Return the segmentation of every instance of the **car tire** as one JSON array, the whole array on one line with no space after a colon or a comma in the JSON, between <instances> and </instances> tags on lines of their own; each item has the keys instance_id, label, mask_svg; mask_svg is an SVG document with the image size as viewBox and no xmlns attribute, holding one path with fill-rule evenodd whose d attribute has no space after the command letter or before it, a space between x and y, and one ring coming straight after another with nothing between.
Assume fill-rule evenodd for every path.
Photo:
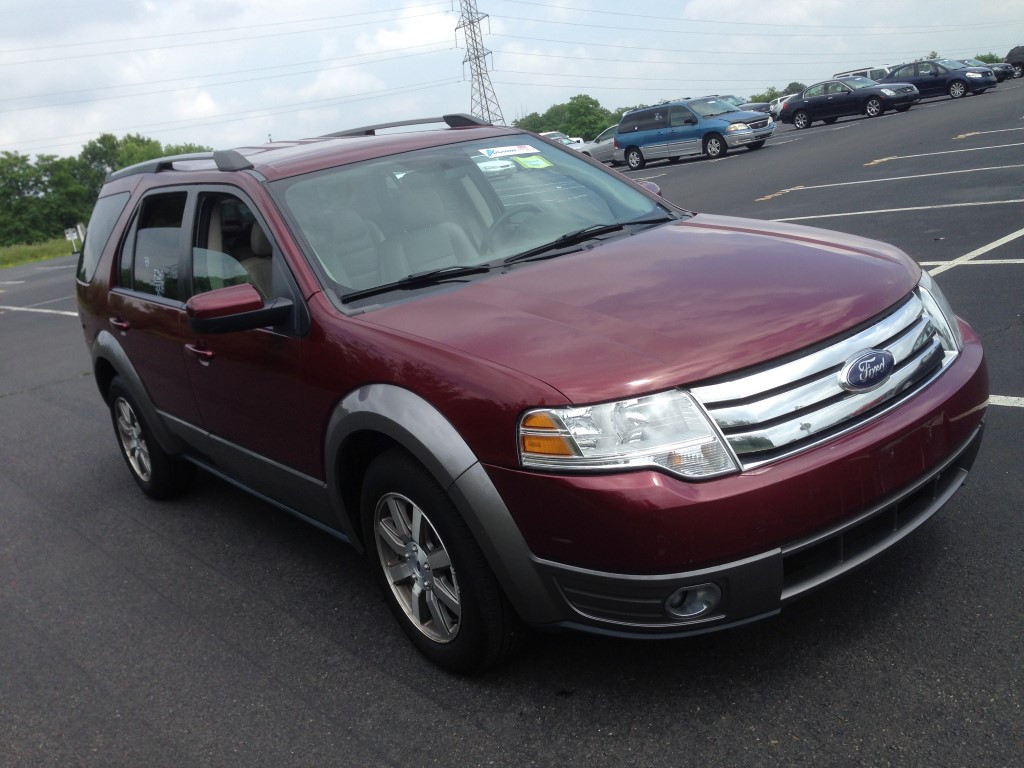
<instances>
[{"instance_id":1,"label":"car tire","mask_svg":"<svg viewBox=\"0 0 1024 768\"><path fill-rule=\"evenodd\" d=\"M187 489L195 473L195 465L168 454L154 438L150 427L146 422L138 405L120 377L115 377L110 385L107 398L110 408L113 426L122 455L134 479L145 494L154 499L168 499L179 495Z\"/></svg>"},{"instance_id":2,"label":"car tire","mask_svg":"<svg viewBox=\"0 0 1024 768\"><path fill-rule=\"evenodd\" d=\"M951 99L956 99L961 98L966 94L967 90L966 84L961 81L955 80L948 85L948 93Z\"/></svg>"},{"instance_id":3,"label":"car tire","mask_svg":"<svg viewBox=\"0 0 1024 768\"><path fill-rule=\"evenodd\" d=\"M1013 69L1013 73L1012 78L1018 79L1024 77L1024 64L1019 63L1015 63L1012 65Z\"/></svg>"},{"instance_id":4,"label":"car tire","mask_svg":"<svg viewBox=\"0 0 1024 768\"><path fill-rule=\"evenodd\" d=\"M709 158L714 159L724 157L728 151L728 147L723 137L717 134L713 133L708 135L704 138L703 147L704 154Z\"/></svg>"},{"instance_id":5,"label":"car tire","mask_svg":"<svg viewBox=\"0 0 1024 768\"><path fill-rule=\"evenodd\" d=\"M646 161L641 151L635 147L629 147L625 153L625 160L627 167L631 170L639 170L644 168L646 164Z\"/></svg>"},{"instance_id":6,"label":"car tire","mask_svg":"<svg viewBox=\"0 0 1024 768\"><path fill-rule=\"evenodd\" d=\"M749 150L756 150L762 148L765 144L765 140L760 140L747 145L746 145Z\"/></svg>"},{"instance_id":7,"label":"car tire","mask_svg":"<svg viewBox=\"0 0 1024 768\"><path fill-rule=\"evenodd\" d=\"M837 122L838 118L839 117L829 117L831 118L827 118L823 119L823 123L827 125L831 125Z\"/></svg>"},{"instance_id":8,"label":"car tire","mask_svg":"<svg viewBox=\"0 0 1024 768\"><path fill-rule=\"evenodd\" d=\"M881 100L875 97L870 97L865 103L864 112L869 117L878 117L884 114L884 107L882 104Z\"/></svg>"},{"instance_id":9,"label":"car tire","mask_svg":"<svg viewBox=\"0 0 1024 768\"><path fill-rule=\"evenodd\" d=\"M799 110L793 114L793 121L794 127L798 130L809 128L812 122L808 113L803 110Z\"/></svg>"},{"instance_id":10,"label":"car tire","mask_svg":"<svg viewBox=\"0 0 1024 768\"><path fill-rule=\"evenodd\" d=\"M423 655L443 669L460 674L475 674L500 663L516 651L523 638L523 626L501 589L485 558L449 496L422 465L404 451L395 448L373 459L366 472L361 495L362 528L371 568L389 606L406 635Z\"/></svg>"}]
</instances>

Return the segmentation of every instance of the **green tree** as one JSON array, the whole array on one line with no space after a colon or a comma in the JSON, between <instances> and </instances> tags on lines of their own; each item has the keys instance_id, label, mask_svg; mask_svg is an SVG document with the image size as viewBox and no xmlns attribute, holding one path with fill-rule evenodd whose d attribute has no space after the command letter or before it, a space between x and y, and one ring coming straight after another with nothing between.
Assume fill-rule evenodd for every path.
<instances>
[{"instance_id":1,"label":"green tree","mask_svg":"<svg viewBox=\"0 0 1024 768\"><path fill-rule=\"evenodd\" d=\"M541 115L535 112L513 121L515 127L537 132L554 131L561 131L571 136L579 136L587 140L592 139L611 124L617 122L618 116L600 105L597 100L583 93L570 98L568 102L553 105Z\"/></svg>"},{"instance_id":2,"label":"green tree","mask_svg":"<svg viewBox=\"0 0 1024 768\"><path fill-rule=\"evenodd\" d=\"M1001 63L1004 61L1003 57L997 55L993 53L989 53L985 54L979 54L973 57L980 61L991 64L997 63Z\"/></svg>"},{"instance_id":3,"label":"green tree","mask_svg":"<svg viewBox=\"0 0 1024 768\"><path fill-rule=\"evenodd\" d=\"M0 155L0 241L0 246L34 243L49 238L43 180L39 170L26 155L4 151Z\"/></svg>"}]
</instances>

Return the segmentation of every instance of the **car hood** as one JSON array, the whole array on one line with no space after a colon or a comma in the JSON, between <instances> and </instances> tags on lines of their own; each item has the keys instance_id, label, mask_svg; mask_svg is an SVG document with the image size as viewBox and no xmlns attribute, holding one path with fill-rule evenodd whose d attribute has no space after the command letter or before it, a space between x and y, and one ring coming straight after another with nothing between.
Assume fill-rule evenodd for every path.
<instances>
[{"instance_id":1,"label":"car hood","mask_svg":"<svg viewBox=\"0 0 1024 768\"><path fill-rule=\"evenodd\" d=\"M892 306L911 291L919 278L920 268L895 247L857 237L804 227L702 214L579 252L540 262L519 265L505 273L363 314L361 320L428 340L530 375L561 391L571 402L596 402L702 381L790 354L858 326Z\"/></svg>"}]
</instances>

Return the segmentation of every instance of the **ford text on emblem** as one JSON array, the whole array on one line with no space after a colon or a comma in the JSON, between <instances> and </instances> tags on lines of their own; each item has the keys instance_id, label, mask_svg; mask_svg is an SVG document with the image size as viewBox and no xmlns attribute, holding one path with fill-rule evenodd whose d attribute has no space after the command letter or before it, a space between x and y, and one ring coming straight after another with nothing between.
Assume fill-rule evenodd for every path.
<instances>
[{"instance_id":1,"label":"ford text on emblem","mask_svg":"<svg viewBox=\"0 0 1024 768\"><path fill-rule=\"evenodd\" d=\"M839 375L839 382L843 389L852 392L865 392L880 386L889 379L894 367L894 359L891 353L885 350L870 349L858 353L852 358L846 362Z\"/></svg>"}]
</instances>

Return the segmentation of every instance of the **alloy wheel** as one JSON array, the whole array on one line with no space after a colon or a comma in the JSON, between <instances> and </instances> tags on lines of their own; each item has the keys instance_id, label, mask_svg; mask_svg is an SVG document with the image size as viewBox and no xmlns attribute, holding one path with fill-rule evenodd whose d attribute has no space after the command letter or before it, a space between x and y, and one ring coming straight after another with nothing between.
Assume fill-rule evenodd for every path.
<instances>
[{"instance_id":1,"label":"alloy wheel","mask_svg":"<svg viewBox=\"0 0 1024 768\"><path fill-rule=\"evenodd\" d=\"M123 450L133 471L144 482L150 482L152 475L152 468L148 446L144 437L141 424L130 403L124 397L118 397L115 402L116 423L118 436Z\"/></svg>"}]
</instances>

